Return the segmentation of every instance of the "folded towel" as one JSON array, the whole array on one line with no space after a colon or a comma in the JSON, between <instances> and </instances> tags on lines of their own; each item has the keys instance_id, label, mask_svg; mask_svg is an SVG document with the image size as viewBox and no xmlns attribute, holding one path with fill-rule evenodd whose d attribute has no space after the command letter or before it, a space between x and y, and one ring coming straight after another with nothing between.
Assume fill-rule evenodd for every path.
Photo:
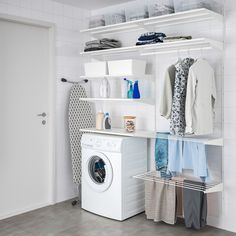
<instances>
[{"instance_id":1,"label":"folded towel","mask_svg":"<svg viewBox=\"0 0 236 236\"><path fill-rule=\"evenodd\" d=\"M161 33L155 32L149 32L142 34L138 39L138 41L146 41L158 39L162 39L167 36L165 34L160 32Z\"/></svg>"}]
</instances>

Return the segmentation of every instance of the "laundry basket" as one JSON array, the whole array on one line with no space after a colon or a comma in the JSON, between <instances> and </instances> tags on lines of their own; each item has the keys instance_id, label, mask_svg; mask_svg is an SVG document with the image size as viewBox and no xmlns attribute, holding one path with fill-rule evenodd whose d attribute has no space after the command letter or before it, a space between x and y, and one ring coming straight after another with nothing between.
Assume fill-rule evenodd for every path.
<instances>
[{"instance_id":1,"label":"laundry basket","mask_svg":"<svg viewBox=\"0 0 236 236\"><path fill-rule=\"evenodd\" d=\"M174 8L175 12L187 11L190 10L202 8L206 8L206 9L214 11L218 13L222 13L223 6L220 0L187 0L189 1L183 0L174 0Z\"/></svg>"},{"instance_id":2,"label":"laundry basket","mask_svg":"<svg viewBox=\"0 0 236 236\"><path fill-rule=\"evenodd\" d=\"M154 17L156 16L169 14L174 13L174 5L173 0L148 0L148 9L149 17Z\"/></svg>"}]
</instances>

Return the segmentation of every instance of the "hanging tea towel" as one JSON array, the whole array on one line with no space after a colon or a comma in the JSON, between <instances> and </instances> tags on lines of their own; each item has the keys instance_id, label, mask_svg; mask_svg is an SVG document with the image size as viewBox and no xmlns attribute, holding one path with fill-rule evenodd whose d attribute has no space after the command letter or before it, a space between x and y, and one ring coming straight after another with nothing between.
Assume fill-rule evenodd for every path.
<instances>
[{"instance_id":1,"label":"hanging tea towel","mask_svg":"<svg viewBox=\"0 0 236 236\"><path fill-rule=\"evenodd\" d=\"M71 151L72 166L73 176L73 182L78 185L81 183L81 143L82 132L80 132L80 129L84 128L88 128L95 127L95 121L91 106L88 102L79 100L80 98L84 98L87 97L86 94L85 88L78 84L74 84L71 89L70 93L69 110L69 131Z\"/></svg>"}]
</instances>

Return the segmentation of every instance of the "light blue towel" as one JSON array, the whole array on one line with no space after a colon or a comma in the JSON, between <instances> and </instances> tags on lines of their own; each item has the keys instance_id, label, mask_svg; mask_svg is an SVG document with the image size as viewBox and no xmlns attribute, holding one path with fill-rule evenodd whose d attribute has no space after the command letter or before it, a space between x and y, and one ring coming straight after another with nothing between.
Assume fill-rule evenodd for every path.
<instances>
[{"instance_id":1,"label":"light blue towel","mask_svg":"<svg viewBox=\"0 0 236 236\"><path fill-rule=\"evenodd\" d=\"M173 173L176 172L182 173L183 159L183 141L181 140L174 140L171 138L169 138L168 141L168 170L174 174L172 175L176 175Z\"/></svg>"},{"instance_id":2,"label":"light blue towel","mask_svg":"<svg viewBox=\"0 0 236 236\"><path fill-rule=\"evenodd\" d=\"M188 141L185 141L184 143L183 154L183 169L190 169L194 171L194 175L197 177L208 177L208 171L207 162L205 145L201 143Z\"/></svg>"},{"instance_id":3,"label":"light blue towel","mask_svg":"<svg viewBox=\"0 0 236 236\"><path fill-rule=\"evenodd\" d=\"M203 178L208 177L208 171L206 155L205 145L201 143L188 141L176 140L175 140L170 137L168 141L168 169L173 175L177 174L174 172L182 173L183 169L188 169L193 170L194 174L194 176Z\"/></svg>"}]
</instances>

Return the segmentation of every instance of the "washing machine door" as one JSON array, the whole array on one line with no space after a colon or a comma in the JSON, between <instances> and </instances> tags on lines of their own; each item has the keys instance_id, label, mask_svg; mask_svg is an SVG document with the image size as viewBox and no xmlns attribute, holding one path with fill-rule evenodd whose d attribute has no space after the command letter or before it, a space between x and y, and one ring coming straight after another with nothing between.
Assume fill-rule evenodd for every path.
<instances>
[{"instance_id":1,"label":"washing machine door","mask_svg":"<svg viewBox=\"0 0 236 236\"><path fill-rule=\"evenodd\" d=\"M93 152L89 159L88 157L85 169L85 177L86 181L94 191L99 192L103 192L107 190L110 186L112 182L113 178L113 173L112 166L108 158L103 153L97 152Z\"/></svg>"}]
</instances>

